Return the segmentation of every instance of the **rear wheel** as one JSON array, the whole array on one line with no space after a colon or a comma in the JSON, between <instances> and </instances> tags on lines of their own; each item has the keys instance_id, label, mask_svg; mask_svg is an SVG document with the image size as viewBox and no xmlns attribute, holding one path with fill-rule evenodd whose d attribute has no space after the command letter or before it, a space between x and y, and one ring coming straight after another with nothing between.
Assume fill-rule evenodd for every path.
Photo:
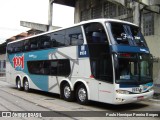
<instances>
[{"instance_id":1,"label":"rear wheel","mask_svg":"<svg viewBox=\"0 0 160 120\"><path fill-rule=\"evenodd\" d=\"M71 88L69 84L67 83L63 85L62 91L63 99L67 101L72 101L73 99L73 91L72 93Z\"/></svg>"},{"instance_id":2,"label":"rear wheel","mask_svg":"<svg viewBox=\"0 0 160 120\"><path fill-rule=\"evenodd\" d=\"M24 89L24 91L29 92L30 88L29 87L29 83L27 79L25 80L24 81L24 85L23 83Z\"/></svg>"},{"instance_id":3,"label":"rear wheel","mask_svg":"<svg viewBox=\"0 0 160 120\"><path fill-rule=\"evenodd\" d=\"M78 103L83 104L83 105L88 104L88 96L86 87L82 84L82 85L79 86L76 91L76 98L78 102Z\"/></svg>"},{"instance_id":4,"label":"rear wheel","mask_svg":"<svg viewBox=\"0 0 160 120\"><path fill-rule=\"evenodd\" d=\"M21 90L22 89L21 82L20 78L17 78L16 82L16 86L18 90Z\"/></svg>"}]
</instances>

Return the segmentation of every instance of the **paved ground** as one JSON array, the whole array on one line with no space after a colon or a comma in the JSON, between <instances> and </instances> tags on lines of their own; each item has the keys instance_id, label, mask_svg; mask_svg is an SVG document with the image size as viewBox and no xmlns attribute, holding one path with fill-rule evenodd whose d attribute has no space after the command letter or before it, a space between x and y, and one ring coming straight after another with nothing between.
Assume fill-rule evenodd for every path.
<instances>
[{"instance_id":1,"label":"paved ground","mask_svg":"<svg viewBox=\"0 0 160 120\"><path fill-rule=\"evenodd\" d=\"M99 120L99 119L103 120L107 119L108 120L116 120L114 119L121 120L142 120L159 119L158 117L115 117L118 116L122 116L126 115L125 112L128 115L133 115L135 113L135 115L141 116L146 115L146 111L150 112L152 110L153 114L150 113L149 115L157 115L156 112L160 110L160 106L159 102L147 101L140 102L138 103L134 103L123 105L118 105L118 106L107 104L95 102L91 102L90 105L86 106L80 105L75 102L67 102L59 98L59 95L33 90L29 93L22 91L17 90L15 87L5 82L5 78L0 78L0 116L4 116L8 114L11 114L16 118L0 117L0 120L9 119L22 120L20 119L27 120L29 119L34 120L40 120L38 119L45 120L50 120L54 119L65 120L71 119L78 120L91 120L89 119L95 120ZM36 117L36 115L43 116L42 118L26 118L26 116L33 116L34 112ZM86 115L91 117L82 117L82 116ZM10 112L8 113L4 113L4 111ZM115 116L113 117L108 117L109 116ZM51 117L46 117L48 116L53 116ZM62 117L57 117L57 116L61 116ZM29 113L29 111L33 113ZM106 114L107 116L106 118L105 116Z\"/></svg>"}]
</instances>

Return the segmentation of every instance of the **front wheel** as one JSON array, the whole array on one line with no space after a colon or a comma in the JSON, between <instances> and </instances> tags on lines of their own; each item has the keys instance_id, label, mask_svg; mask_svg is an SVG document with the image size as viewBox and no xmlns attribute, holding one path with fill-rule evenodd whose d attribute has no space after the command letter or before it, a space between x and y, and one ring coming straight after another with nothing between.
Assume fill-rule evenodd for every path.
<instances>
[{"instance_id":1,"label":"front wheel","mask_svg":"<svg viewBox=\"0 0 160 120\"><path fill-rule=\"evenodd\" d=\"M89 100L88 102L88 96L86 88L83 84L79 86L76 91L76 98L78 102L79 103L83 105L84 105L88 104Z\"/></svg>"},{"instance_id":2,"label":"front wheel","mask_svg":"<svg viewBox=\"0 0 160 120\"><path fill-rule=\"evenodd\" d=\"M30 88L29 90L29 84L28 80L25 80L23 85L24 87L24 91L29 92Z\"/></svg>"}]
</instances>

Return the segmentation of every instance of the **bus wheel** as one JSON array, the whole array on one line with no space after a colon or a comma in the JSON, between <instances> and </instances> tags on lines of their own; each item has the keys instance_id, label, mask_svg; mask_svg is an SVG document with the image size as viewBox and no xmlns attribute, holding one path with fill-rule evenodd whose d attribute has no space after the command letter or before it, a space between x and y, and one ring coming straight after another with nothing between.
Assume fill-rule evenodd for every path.
<instances>
[{"instance_id":1,"label":"bus wheel","mask_svg":"<svg viewBox=\"0 0 160 120\"><path fill-rule=\"evenodd\" d=\"M29 92L29 84L28 80L24 80L24 85L23 83L24 89L24 91Z\"/></svg>"},{"instance_id":2,"label":"bus wheel","mask_svg":"<svg viewBox=\"0 0 160 120\"><path fill-rule=\"evenodd\" d=\"M21 80L18 78L16 82L16 86L18 90L21 90L22 88L21 84Z\"/></svg>"},{"instance_id":3,"label":"bus wheel","mask_svg":"<svg viewBox=\"0 0 160 120\"><path fill-rule=\"evenodd\" d=\"M72 93L71 88L69 84L67 83L63 85L62 94L64 100L68 101L72 101L73 99L73 91Z\"/></svg>"},{"instance_id":4,"label":"bus wheel","mask_svg":"<svg viewBox=\"0 0 160 120\"><path fill-rule=\"evenodd\" d=\"M85 105L88 104L88 96L86 88L82 83L77 89L76 92L76 98L79 104Z\"/></svg>"}]
</instances>

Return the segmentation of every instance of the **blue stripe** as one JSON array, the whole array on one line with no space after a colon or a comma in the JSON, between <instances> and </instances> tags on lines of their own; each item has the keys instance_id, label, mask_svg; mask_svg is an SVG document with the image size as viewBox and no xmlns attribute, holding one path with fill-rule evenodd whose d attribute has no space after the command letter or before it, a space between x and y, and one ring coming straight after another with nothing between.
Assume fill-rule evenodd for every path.
<instances>
[{"instance_id":1,"label":"blue stripe","mask_svg":"<svg viewBox=\"0 0 160 120\"><path fill-rule=\"evenodd\" d=\"M47 75L33 75L29 74L29 76L32 81L37 87L43 91L48 91L48 81L49 79Z\"/></svg>"},{"instance_id":2,"label":"blue stripe","mask_svg":"<svg viewBox=\"0 0 160 120\"><path fill-rule=\"evenodd\" d=\"M119 84L119 87L122 88L126 88L139 87L140 85L136 85L123 84ZM141 84L141 85L145 86L146 86L145 90L146 89L149 87L152 87L153 85L152 81L151 83Z\"/></svg>"},{"instance_id":3,"label":"blue stripe","mask_svg":"<svg viewBox=\"0 0 160 120\"><path fill-rule=\"evenodd\" d=\"M20 56L24 55L24 69L23 69L20 67L15 68L16 71L21 71L27 74L35 85L40 89L43 91L48 91L48 81L49 79L47 75L31 75L28 70L27 61L42 60L48 60L49 58L49 54L54 54L56 51L56 49L48 49L44 50L34 51L28 52L13 54L11 54L7 57L9 57L10 64L11 62L12 67L14 67L13 65L13 61L12 61L15 56L15 55L19 57Z\"/></svg>"},{"instance_id":4,"label":"blue stripe","mask_svg":"<svg viewBox=\"0 0 160 120\"><path fill-rule=\"evenodd\" d=\"M139 85L132 85L124 84L120 84L119 87L122 88L130 88L135 87L139 87Z\"/></svg>"},{"instance_id":5,"label":"blue stripe","mask_svg":"<svg viewBox=\"0 0 160 120\"><path fill-rule=\"evenodd\" d=\"M127 52L140 53L149 53L149 49L148 48L133 46L129 46L125 45L127 46L123 45L113 45L111 46L112 52Z\"/></svg>"}]
</instances>

